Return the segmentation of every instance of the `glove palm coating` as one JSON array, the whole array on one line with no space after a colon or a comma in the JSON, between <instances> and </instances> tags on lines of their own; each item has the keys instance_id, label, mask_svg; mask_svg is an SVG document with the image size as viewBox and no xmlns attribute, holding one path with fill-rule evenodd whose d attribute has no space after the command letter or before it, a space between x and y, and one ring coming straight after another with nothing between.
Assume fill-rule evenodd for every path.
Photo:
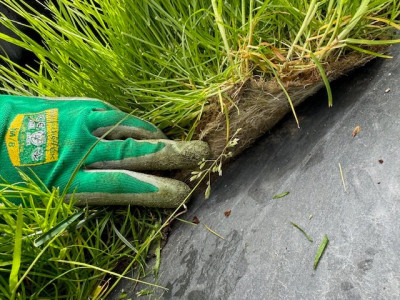
<instances>
[{"instance_id":1,"label":"glove palm coating","mask_svg":"<svg viewBox=\"0 0 400 300\"><path fill-rule=\"evenodd\" d=\"M100 205L122 205L129 204L153 207L176 207L182 202L190 191L188 186L182 182L167 178L163 178L138 172L139 171L180 169L194 166L204 157L209 155L208 145L202 141L180 142L168 140L164 134L152 124L131 116L125 118L126 114L100 100L76 98L43 98L0 95L0 173L9 183L15 183L21 180L16 168L24 169L30 167L48 187L54 186L64 188L77 165L97 140L119 122L125 120L107 135L107 140L101 140L89 155L83 166L78 172L68 193L76 192L79 204Z\"/></svg>"}]
</instances>

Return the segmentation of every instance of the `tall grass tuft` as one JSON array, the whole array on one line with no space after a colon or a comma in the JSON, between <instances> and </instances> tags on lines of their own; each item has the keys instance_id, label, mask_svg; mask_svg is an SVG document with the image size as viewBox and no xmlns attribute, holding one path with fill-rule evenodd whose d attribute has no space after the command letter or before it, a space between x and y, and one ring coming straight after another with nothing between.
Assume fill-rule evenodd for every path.
<instances>
[{"instance_id":1,"label":"tall grass tuft","mask_svg":"<svg viewBox=\"0 0 400 300\"><path fill-rule=\"evenodd\" d=\"M116 279L124 277L127 268L136 269L137 274L146 275L146 259L151 247L160 248L161 235L158 231L161 227L162 217L159 212L131 207L123 209L74 208L74 200L68 203L64 202L58 189L49 190L37 184L26 175L21 173L25 184L13 185L6 183L0 184L0 251L0 299L102 299L110 290ZM159 256L159 251L152 249L154 253Z\"/></svg>"},{"instance_id":2,"label":"tall grass tuft","mask_svg":"<svg viewBox=\"0 0 400 300\"><path fill-rule=\"evenodd\" d=\"M19 39L0 34L1 38L36 53L39 70L15 64L6 57L1 58L9 65L0 67L0 79L5 93L53 96L85 96L103 99L126 111L134 110L135 114L157 124L173 138L191 139L199 118L222 89L226 89L255 75L268 79L278 75L281 79L289 77L296 73L316 66L316 59L321 65L336 60L354 50L374 54L369 45L384 45L400 41L391 39L395 29L400 29L398 18L400 11L400 2L396 0L311 0L266 0L262 1L246 0L206 0L140 1L120 0L46 1L42 4L52 17L45 17L29 5L29 1L15 0L0 0L0 3L27 20L28 27L38 33L43 39L43 45L33 40L19 29L16 24L3 16L0 23L13 31Z\"/></svg>"}]
</instances>

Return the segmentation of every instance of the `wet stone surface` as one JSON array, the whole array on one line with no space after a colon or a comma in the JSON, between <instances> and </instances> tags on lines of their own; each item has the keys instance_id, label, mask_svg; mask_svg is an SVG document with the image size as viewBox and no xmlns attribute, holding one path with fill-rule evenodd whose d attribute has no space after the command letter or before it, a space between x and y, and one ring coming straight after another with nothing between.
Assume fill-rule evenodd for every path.
<instances>
[{"instance_id":1,"label":"wet stone surface","mask_svg":"<svg viewBox=\"0 0 400 300\"><path fill-rule=\"evenodd\" d=\"M192 200L186 219L191 221L195 215L205 224L223 236L223 241L200 225L194 226L176 222L169 240L162 253L162 264L158 279L146 278L168 288L168 293L156 289L151 296L166 299L400 299L400 70L400 46L390 49L395 58L391 60L377 60L332 84L335 105L328 109L326 93L321 91L296 110L300 118L301 130L297 129L293 119L290 115L224 170L224 176L213 184L211 197L206 201L202 195ZM314 257L325 233L331 239L317 269L313 270ZM140 286L133 290L131 282L123 282L110 299L117 299L122 288L134 299L136 291L148 287ZM304 229L315 241L311 244L300 231L289 223L294 222ZM276 200L271 197L289 190L289 195ZM357 125L362 130L353 139L352 132ZM346 190L343 185L338 163L342 166ZM224 216L225 210L232 210L229 217Z\"/></svg>"}]
</instances>

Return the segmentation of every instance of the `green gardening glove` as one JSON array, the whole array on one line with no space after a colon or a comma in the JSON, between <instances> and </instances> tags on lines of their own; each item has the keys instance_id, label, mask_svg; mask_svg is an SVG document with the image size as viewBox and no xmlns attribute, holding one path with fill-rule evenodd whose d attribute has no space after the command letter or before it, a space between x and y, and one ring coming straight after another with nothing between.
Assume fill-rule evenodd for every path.
<instances>
[{"instance_id":1,"label":"green gardening glove","mask_svg":"<svg viewBox=\"0 0 400 300\"><path fill-rule=\"evenodd\" d=\"M68 192L70 196L74 191L80 205L123 205L127 204L168 208L177 207L187 196L190 190L185 183L175 180L141 173L136 171L165 170L193 167L202 159L209 155L208 145L202 141L182 142L168 140L162 132L151 124L139 119L126 114L99 100L75 98L41 98L0 95L0 175L9 182L14 183L21 181L17 168L22 169L31 168L35 173L47 186L65 188L76 167L98 139L122 120L120 124L95 146L76 175Z\"/></svg>"}]
</instances>

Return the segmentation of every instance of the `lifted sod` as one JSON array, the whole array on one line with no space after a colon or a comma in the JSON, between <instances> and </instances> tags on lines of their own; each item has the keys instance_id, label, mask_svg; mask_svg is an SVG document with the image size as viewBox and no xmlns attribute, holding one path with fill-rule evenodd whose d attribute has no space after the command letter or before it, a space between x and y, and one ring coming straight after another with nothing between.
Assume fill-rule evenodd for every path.
<instances>
[{"instance_id":1,"label":"lifted sod","mask_svg":"<svg viewBox=\"0 0 400 300\"><path fill-rule=\"evenodd\" d=\"M252 0L214 1L153 0L142 3L127 0L57 1L57 7L52 0L43 4L53 17L47 17L29 7L29 1L0 0L0 4L4 5L27 21L28 26L43 38L43 46L21 31L21 25L4 18L0 18L0 23L15 33L20 39L0 34L0 38L32 51L39 65L38 69L16 64L6 57L2 58L5 64L0 67L0 82L4 93L27 95L62 96L79 96L99 98L158 125L172 138L189 140L200 137L211 143L216 158L238 128L242 128L240 139L233 154L237 154L289 112L306 97L325 85L329 89L327 82L383 53L387 44L399 42L394 39L394 30L399 28L400 3L396 1L319 1L294 0L256 1ZM80 235L70 235L71 241L57 240L47 248L58 250L46 252L47 258L63 260L67 254L77 261L76 267L67 268L67 264L58 262L49 274L41 271L49 269L48 259L37 264L37 283L54 279L54 285L47 285L43 295L47 297L59 293L58 286L67 287L62 292L68 297L106 295L113 286L108 284L107 272L99 271L114 269L119 260L126 258L137 264L139 270L143 270L147 250L153 245L158 256L161 243L161 211L151 211L135 208L134 216L128 212L106 213L85 228L91 241L82 245ZM52 207L49 203L53 192L29 186L25 194L11 193L29 199L30 195L42 199L41 214L35 216L35 210L24 211L27 226L36 234ZM61 206L63 199L58 199L59 210L55 210L52 222L43 227L46 232L77 211ZM11 206L2 211L1 218L7 218L11 229L16 227L18 207ZM37 288L24 280L19 287L27 296L37 292ZM8 230L8 252L15 241L14 230ZM0 284L6 298L10 293L8 280ZM103 234L110 238L115 248L103 244ZM124 234L134 236L135 244L125 243ZM98 269L87 267L89 274L81 272L82 264L90 264ZM21 261L29 265L36 257L26 257ZM132 247L142 250L132 255ZM8 264L4 272L11 272ZM33 234L27 230L22 234ZM115 224L117 219L123 223Z\"/></svg>"}]
</instances>

